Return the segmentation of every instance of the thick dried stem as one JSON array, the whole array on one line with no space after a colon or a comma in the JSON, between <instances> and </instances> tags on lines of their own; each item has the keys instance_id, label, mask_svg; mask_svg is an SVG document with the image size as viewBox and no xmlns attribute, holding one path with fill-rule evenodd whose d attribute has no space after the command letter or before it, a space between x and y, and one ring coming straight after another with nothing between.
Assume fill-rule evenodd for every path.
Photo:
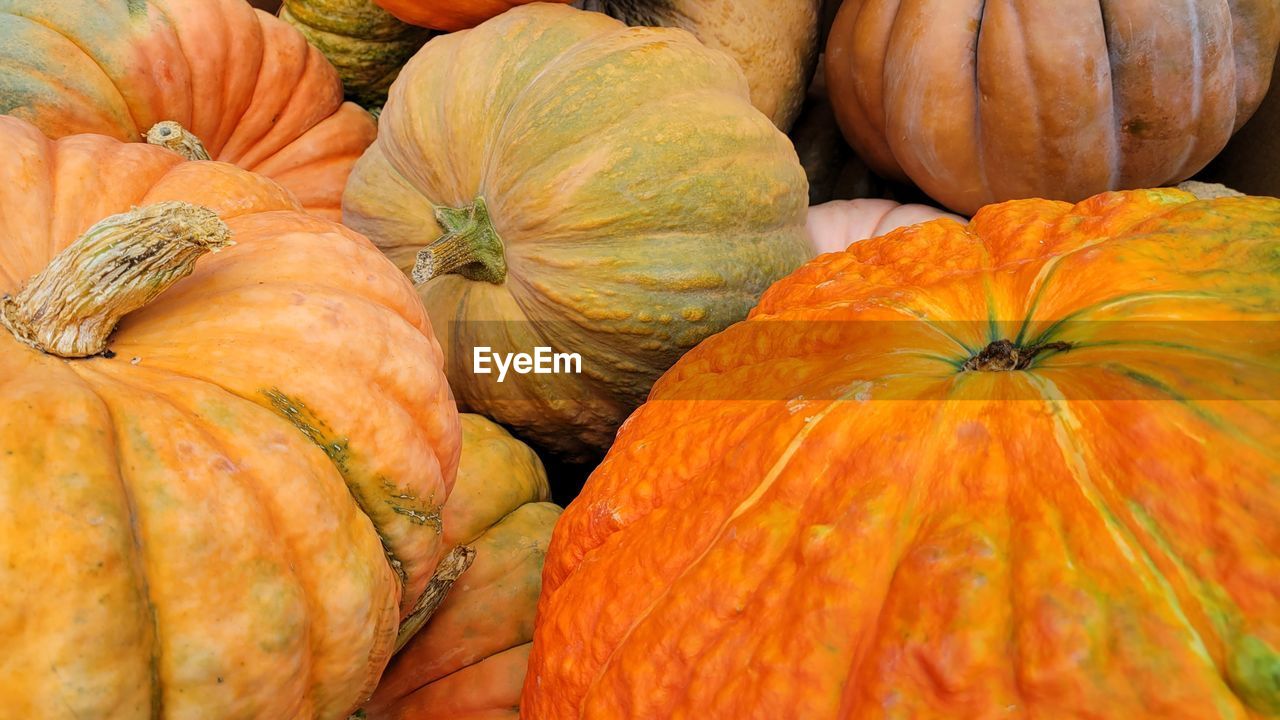
<instances>
[{"instance_id":1,"label":"thick dried stem","mask_svg":"<svg viewBox=\"0 0 1280 720\"><path fill-rule=\"evenodd\" d=\"M165 290L192 272L197 258L232 244L229 230L211 209L173 200L144 207L101 220L56 256L44 270L30 279L17 294L0 297L0 323L20 341L46 353L65 358L87 357L102 353L115 326L128 313L146 306Z\"/></svg>"},{"instance_id":2,"label":"thick dried stem","mask_svg":"<svg viewBox=\"0 0 1280 720\"><path fill-rule=\"evenodd\" d=\"M426 624L445 599L456 580L470 567L476 556L474 548L467 546L460 546L455 548L440 562L426 588L408 617L401 623L394 652L399 652Z\"/></svg>"},{"instance_id":3,"label":"thick dried stem","mask_svg":"<svg viewBox=\"0 0 1280 720\"><path fill-rule=\"evenodd\" d=\"M211 157L198 137L184 128L178 123L174 121L163 121L153 126L147 133L145 137L148 144L161 146L175 152L190 161L196 160L203 161L211 160Z\"/></svg>"},{"instance_id":4,"label":"thick dried stem","mask_svg":"<svg viewBox=\"0 0 1280 720\"><path fill-rule=\"evenodd\" d=\"M501 284L505 281L507 269L503 243L492 223L485 200L479 196L471 205L460 208L435 208L435 217L444 233L418 253L412 276L415 283L423 283L441 275L457 274L472 280Z\"/></svg>"}]
</instances>

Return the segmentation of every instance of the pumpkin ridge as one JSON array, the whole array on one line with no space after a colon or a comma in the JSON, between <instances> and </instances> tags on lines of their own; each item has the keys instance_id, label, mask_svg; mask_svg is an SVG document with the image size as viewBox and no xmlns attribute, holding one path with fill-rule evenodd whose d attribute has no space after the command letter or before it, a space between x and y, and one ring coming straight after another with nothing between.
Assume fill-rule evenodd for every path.
<instances>
[{"instance_id":1,"label":"pumpkin ridge","mask_svg":"<svg viewBox=\"0 0 1280 720\"><path fill-rule=\"evenodd\" d=\"M121 99L121 104L129 115L129 120L134 129L132 134L136 135L142 131L127 97L121 91L117 84L115 79L97 57L86 49L78 40L62 30L39 19L24 15L12 9L7 9L4 13L12 16L20 17L53 33L64 39L78 50L102 71L104 76Z\"/></svg>"},{"instance_id":2,"label":"pumpkin ridge","mask_svg":"<svg viewBox=\"0 0 1280 720\"><path fill-rule=\"evenodd\" d=\"M733 520L755 504L768 490L787 467L795 454L817 425L844 402L870 386L870 382L857 383L838 398L828 402L827 406L802 426L789 442L787 448L781 453L750 495L739 504L725 519L716 533L698 555L690 560L665 586L662 591L654 596L643 611L637 614L628 627L620 636L607 657L601 662L592 679L586 686L583 697L589 697L605 675L618 652L625 645L635 629L647 619L678 582L684 577L708 555L722 537ZM585 718L587 704L583 702L578 717Z\"/></svg>"},{"instance_id":3,"label":"pumpkin ridge","mask_svg":"<svg viewBox=\"0 0 1280 720\"><path fill-rule=\"evenodd\" d=\"M1029 376L1033 383L1039 385L1053 425L1055 441L1081 494L1097 512L1100 519L1112 540L1136 572L1146 572L1145 586L1154 583L1160 590L1160 594L1192 639L1192 647L1196 655L1222 676L1198 630L1191 621L1173 587L1157 567L1135 532L1110 506L1090 474L1083 438L1074 441L1068 426L1080 424L1068 401L1053 381L1042 376Z\"/></svg>"},{"instance_id":4,"label":"pumpkin ridge","mask_svg":"<svg viewBox=\"0 0 1280 720\"><path fill-rule=\"evenodd\" d=\"M78 366L82 363L66 363L83 381L85 386L101 404L110 419L111 445L114 451L115 475L121 488L130 519L129 526L132 551L131 556L133 568L138 578L138 597L145 605L146 613L150 620L150 641L148 665L150 673L151 720L163 720L164 712L163 694L160 673L160 658L161 646L159 620L155 602L152 596L149 575L143 555L143 545L137 520L139 510L132 487L126 477L126 473L119 451L122 434L119 429L121 421L116 410L91 382L84 379Z\"/></svg>"}]
</instances>

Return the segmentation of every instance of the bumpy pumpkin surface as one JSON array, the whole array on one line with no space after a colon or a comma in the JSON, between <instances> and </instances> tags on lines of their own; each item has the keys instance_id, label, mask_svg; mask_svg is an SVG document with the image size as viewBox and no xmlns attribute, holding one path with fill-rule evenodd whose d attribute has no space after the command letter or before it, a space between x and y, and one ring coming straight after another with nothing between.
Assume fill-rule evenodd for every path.
<instances>
[{"instance_id":1,"label":"bumpy pumpkin surface","mask_svg":"<svg viewBox=\"0 0 1280 720\"><path fill-rule=\"evenodd\" d=\"M403 65L431 35L428 31L402 22L369 0L286 0L280 10L280 17L295 27L333 64L341 79L346 96L367 107L378 108L384 103L389 88Z\"/></svg>"},{"instance_id":2,"label":"bumpy pumpkin surface","mask_svg":"<svg viewBox=\"0 0 1280 720\"><path fill-rule=\"evenodd\" d=\"M691 32L709 47L727 52L740 64L748 79L753 103L786 132L799 115L817 58L820 0L579 0L577 7L606 13L631 25L677 27Z\"/></svg>"},{"instance_id":3,"label":"bumpy pumpkin surface","mask_svg":"<svg viewBox=\"0 0 1280 720\"><path fill-rule=\"evenodd\" d=\"M446 546L465 545L475 548L475 559L426 626L394 658L364 712L370 720L493 720L516 717L530 649L544 557L560 508L552 503L545 469L534 452L497 425L478 415L462 414L462 452L455 485L442 514Z\"/></svg>"},{"instance_id":4,"label":"bumpy pumpkin surface","mask_svg":"<svg viewBox=\"0 0 1280 720\"><path fill-rule=\"evenodd\" d=\"M940 718L1019 717L1196 719L1275 717L1280 711L1276 672L1280 662L1280 402L1280 199L1236 198L1201 201L1176 189L1102 194L1077 205L1034 199L986 207L966 225L945 219L917 225L817 258L766 293L750 318L696 347L656 384L650 400L626 422L606 460L563 516L552 539L522 711L529 718Z\"/></svg>"},{"instance_id":5,"label":"bumpy pumpkin surface","mask_svg":"<svg viewBox=\"0 0 1280 720\"><path fill-rule=\"evenodd\" d=\"M405 22L423 27L450 32L473 27L516 7L535 0L374 0L377 4ZM571 2L571 0L547 0L551 2Z\"/></svg>"},{"instance_id":6,"label":"bumpy pumpkin surface","mask_svg":"<svg viewBox=\"0 0 1280 720\"><path fill-rule=\"evenodd\" d=\"M707 50L686 32L661 28L631 28L601 14L544 4L517 8L475 29L434 38L402 71L381 117L379 138L357 164L344 197L344 222L373 239L397 264L420 279L419 290L446 353L450 383L461 404L517 430L516 434L568 459L599 458L624 416L642 401L652 382L689 347L745 316L767 285L797 267L809 254L803 232L807 190L804 174L786 137L750 105L743 74L725 54ZM474 347L497 353L532 353L537 346L581 356L581 374L475 374Z\"/></svg>"},{"instance_id":7,"label":"bumpy pumpkin surface","mask_svg":"<svg viewBox=\"0 0 1280 720\"><path fill-rule=\"evenodd\" d=\"M140 141L158 122L176 122L200 140L211 159L232 163L272 178L295 194L309 212L339 220L341 192L352 165L377 134L373 119L355 104L344 104L342 86L333 68L304 37L281 20L250 7L244 0L0 0L0 111L32 122L51 138L76 133L97 133L128 141Z\"/></svg>"},{"instance_id":8,"label":"bumpy pumpkin surface","mask_svg":"<svg viewBox=\"0 0 1280 720\"><path fill-rule=\"evenodd\" d=\"M303 213L294 198L271 181L224 163L187 162L160 148L85 134L50 142L29 124L0 116L0 326L0 625L0 692L6 716L33 718L343 718L371 692L392 651L400 618L424 590L444 549L438 507L448 495L459 453L458 419L443 375L441 352L409 282L368 241L337 224ZM204 250L235 242L180 269L168 257L196 234L176 219L178 210L193 211L220 234ZM86 341L90 357L63 360L17 339L64 347ZM104 334L132 306L113 335Z\"/></svg>"},{"instance_id":9,"label":"bumpy pumpkin surface","mask_svg":"<svg viewBox=\"0 0 1280 720\"><path fill-rule=\"evenodd\" d=\"M1280 39L1280 4L1273 0L1170 2L1110 0L1029 3L981 0L845 0L830 33L825 61L829 90L846 138L879 174L913 182L950 209L968 215L989 202L1040 196L1073 202L1106 190L1163 185L1183 180L1205 167L1256 109L1267 90Z\"/></svg>"}]
</instances>

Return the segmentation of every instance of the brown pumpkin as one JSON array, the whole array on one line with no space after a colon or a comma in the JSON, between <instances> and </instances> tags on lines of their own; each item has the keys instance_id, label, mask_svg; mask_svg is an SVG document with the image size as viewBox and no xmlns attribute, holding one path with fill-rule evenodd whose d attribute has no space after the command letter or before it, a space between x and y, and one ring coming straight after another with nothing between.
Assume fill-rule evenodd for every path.
<instances>
[{"instance_id":1,"label":"brown pumpkin","mask_svg":"<svg viewBox=\"0 0 1280 720\"><path fill-rule=\"evenodd\" d=\"M782 130L787 131L799 115L817 58L820 0L578 0L577 7L608 14L630 25L672 27L688 30L707 46L727 53L737 61L747 76L753 104L764 113Z\"/></svg>"},{"instance_id":2,"label":"brown pumpkin","mask_svg":"<svg viewBox=\"0 0 1280 720\"><path fill-rule=\"evenodd\" d=\"M546 471L535 453L496 424L478 415L462 414L462 451L455 485L442 514L445 545L473 547L476 558L425 627L398 652L385 673L372 699L362 708L369 720L493 720L516 717L531 643L544 557L560 508L551 503Z\"/></svg>"},{"instance_id":3,"label":"brown pumpkin","mask_svg":"<svg viewBox=\"0 0 1280 720\"><path fill-rule=\"evenodd\" d=\"M344 104L341 84L332 66L290 25L239 0L131 0L127 2L9 0L0 3L0 111L30 121L51 137L95 132L126 141L141 141L161 122L175 122L194 137L168 146L199 147L189 158L223 160L271 177L296 195L308 211L338 220L341 193L352 165L377 134L373 119L355 104ZM168 137L153 132L156 142L173 139Z\"/></svg>"},{"instance_id":4,"label":"brown pumpkin","mask_svg":"<svg viewBox=\"0 0 1280 720\"><path fill-rule=\"evenodd\" d=\"M166 150L95 135L75 135L53 142L22 120L0 116L0 121L0 446L0 715L24 718L343 718L371 692L393 649L399 620L410 615L445 553L438 512L452 484L459 450L458 418L443 375L441 352L410 283L366 239L335 223L305 214L291 194L267 179L223 163L187 162Z\"/></svg>"},{"instance_id":5,"label":"brown pumpkin","mask_svg":"<svg viewBox=\"0 0 1280 720\"><path fill-rule=\"evenodd\" d=\"M1139 0L1023 3L974 0L845 0L830 34L826 56L827 84L844 134L876 173L895 179L912 181L945 206L967 215L988 203L1017 198L1040 197L1076 201L1105 190L1157 186L1182 181L1205 166L1257 108L1268 87L1280 37L1280 4L1273 0L1174 3Z\"/></svg>"}]
</instances>

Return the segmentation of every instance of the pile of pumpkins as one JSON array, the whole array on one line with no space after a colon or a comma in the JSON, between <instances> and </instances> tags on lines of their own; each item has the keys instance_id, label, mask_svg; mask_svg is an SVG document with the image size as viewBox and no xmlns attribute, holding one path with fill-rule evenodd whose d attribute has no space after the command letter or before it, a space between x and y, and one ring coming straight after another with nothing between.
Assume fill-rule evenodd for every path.
<instances>
[{"instance_id":1,"label":"pile of pumpkins","mask_svg":"<svg viewBox=\"0 0 1280 720\"><path fill-rule=\"evenodd\" d=\"M1280 1L1038 3L908 0L283 0L0 0L0 713L1 718L173 718L458 720L604 718L1280 718L1280 200L1185 181L1207 165L1264 100L1280 43ZM474 349L525 354L542 345L581 357L581 373L476 374ZM579 496L554 498L548 465L594 469Z\"/></svg>"}]
</instances>

